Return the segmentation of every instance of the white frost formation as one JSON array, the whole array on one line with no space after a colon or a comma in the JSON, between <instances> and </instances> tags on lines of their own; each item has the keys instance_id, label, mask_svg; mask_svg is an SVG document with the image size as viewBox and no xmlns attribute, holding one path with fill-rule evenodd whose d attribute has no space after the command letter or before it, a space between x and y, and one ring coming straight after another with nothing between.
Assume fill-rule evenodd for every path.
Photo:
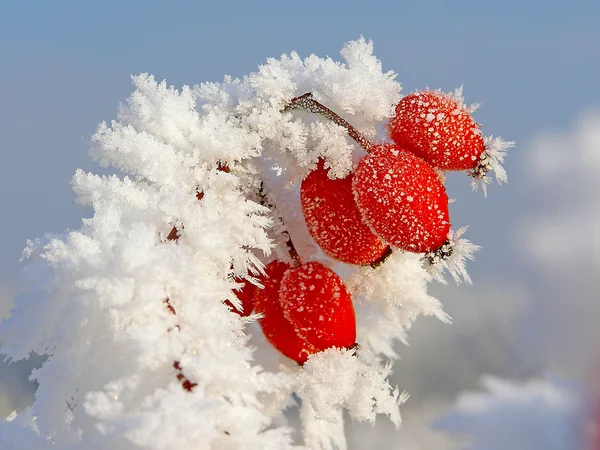
<instances>
[{"instance_id":1,"label":"white frost formation","mask_svg":"<svg viewBox=\"0 0 600 450\"><path fill-rule=\"evenodd\" d=\"M366 137L375 138L380 124L391 116L401 93L393 72L383 72L370 43L362 39L346 44L341 53L345 63L312 55L303 60L296 53L269 60L250 76L176 90L146 74L133 77L134 91L113 122L100 124L94 137L93 155L101 165L113 167L119 174L103 177L77 170L72 182L80 203L92 206L95 214L78 229L30 243L24 255L30 285L0 329L3 351L12 360L24 359L32 352L50 355L45 364L31 375L40 383L34 406L0 424L0 448L123 449L298 449L282 411L291 404L293 391L302 399L301 413L306 445L312 448L345 448L341 410L346 409L353 419L374 422L376 414L387 414L397 426L400 422L398 407L406 398L385 380L391 367L380 358L394 358L392 339L405 340L405 332L419 314L434 314L447 321L438 302L425 292L429 277L418 256L396 253L377 270L361 269L356 276L359 358L335 349L313 356L303 369L282 357L278 368L268 371L255 362L257 350L247 343L257 328L230 311L224 300L240 305L232 290L244 279L255 281L279 239L266 233L277 218L254 195L262 179L281 199L322 156L328 160L336 177L349 172L358 150L340 127L300 112L280 113L288 100L309 91L356 126ZM293 209L278 204L291 234L307 235ZM174 226L179 230L179 240L166 239Z\"/></svg>"}]
</instances>

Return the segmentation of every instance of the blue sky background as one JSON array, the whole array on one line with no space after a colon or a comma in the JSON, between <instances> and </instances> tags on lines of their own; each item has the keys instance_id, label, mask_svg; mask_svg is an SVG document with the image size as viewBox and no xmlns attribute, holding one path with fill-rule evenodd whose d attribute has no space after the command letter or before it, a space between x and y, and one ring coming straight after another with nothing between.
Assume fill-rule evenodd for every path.
<instances>
[{"instance_id":1,"label":"blue sky background","mask_svg":"<svg viewBox=\"0 0 600 450\"><path fill-rule=\"evenodd\" d=\"M256 2L210 2L104 2L100 3L66 1L58 2L3 2L0 9L0 131L3 162L0 168L0 192L4 214L1 232L0 277L11 279L19 269L17 262L26 238L78 226L82 211L74 207L69 181L75 168L94 169L88 155L89 137L98 122L114 117L118 102L124 100L131 91L129 75L147 71L177 86L221 79L226 74L241 76L251 71L266 58L295 50L302 56L314 53L339 59L339 50L344 42L362 35L375 42L375 51L386 69L395 70L406 92L427 86L449 90L464 84L466 101L484 104L476 116L486 133L498 134L518 142L517 154L534 133L546 128L563 128L580 110L600 104L600 89L596 88L600 67L600 4L596 2L474 2L425 1L408 4L381 2ZM523 170L514 156L507 160L511 184L501 189L492 189L488 203L472 193L462 179L451 192L462 200L454 204L453 221L471 224L471 237L489 248L491 221L509 222L499 205L525 201L519 182ZM511 270L514 260L505 265L508 248L502 244L493 252L480 253L479 260ZM491 269L477 266L472 272Z\"/></svg>"},{"instance_id":2,"label":"blue sky background","mask_svg":"<svg viewBox=\"0 0 600 450\"><path fill-rule=\"evenodd\" d=\"M471 387L480 373L490 372L516 377L562 369L539 357L539 347L520 344L541 341L549 324L532 321L526 309L506 313L515 300L493 297L502 290L535 299L550 296L560 279L524 258L517 230L531 211L566 215L542 189L533 189L526 154L531 142L544 130L566 131L581 112L600 107L600 3L592 1L509 1L495 2L470 1L370 2L197 2L113 1L1 2L0 7L0 289L6 304L21 266L18 261L27 239L78 227L89 211L75 205L69 181L76 168L103 173L88 157L89 139L99 121L114 118L118 104L131 93L130 74L149 72L175 86L219 80L227 74L237 77L251 72L266 59L296 50L303 58L311 53L336 59L344 42L363 36L374 41L376 53L386 69L395 71L406 93L426 86L450 90L464 84L465 101L484 105L476 114L485 134L499 135L518 142L507 159L508 186L491 185L488 199L471 191L469 180L461 174L450 177L449 194L459 200L450 209L454 225L470 224L469 238L484 247L469 270L477 288L434 288L454 318L454 325L435 336L457 345L451 350L470 365L470 372L445 376L438 369L430 384L411 380L411 371L399 367L399 376L412 391L426 393L428 385L442 386L450 397L460 388ZM406 351L405 362L420 370L427 366L417 359L438 344L429 339L434 326L417 324L412 346ZM485 330L467 325L491 314L499 319L495 325L507 341L498 340L505 353L497 354L476 346L486 341ZM594 295L584 288L569 295ZM485 300L496 302L491 310ZM469 339L482 339L476 345Z\"/></svg>"}]
</instances>

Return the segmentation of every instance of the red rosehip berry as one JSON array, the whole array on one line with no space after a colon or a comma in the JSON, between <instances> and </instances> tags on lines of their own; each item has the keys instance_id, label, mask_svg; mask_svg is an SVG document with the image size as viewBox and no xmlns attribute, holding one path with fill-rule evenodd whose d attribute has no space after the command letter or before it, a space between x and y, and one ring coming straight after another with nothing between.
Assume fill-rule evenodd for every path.
<instances>
[{"instance_id":1,"label":"red rosehip berry","mask_svg":"<svg viewBox=\"0 0 600 450\"><path fill-rule=\"evenodd\" d=\"M280 300L280 288L284 274L291 268L288 264L278 261L274 261L266 266L265 271L266 276L260 279L265 288L255 290L253 299L256 312L264 314L258 321L266 338L279 352L301 364L305 362L309 355L319 351L316 347L299 337L294 326L284 315L284 310Z\"/></svg>"},{"instance_id":2,"label":"red rosehip berry","mask_svg":"<svg viewBox=\"0 0 600 450\"><path fill-rule=\"evenodd\" d=\"M421 158L394 145L376 145L359 163L354 173L353 188L356 202L364 220L386 243L403 250L418 253L435 250L445 243L450 229L448 206L448 199L445 188L435 170Z\"/></svg>"},{"instance_id":3,"label":"red rosehip berry","mask_svg":"<svg viewBox=\"0 0 600 450\"><path fill-rule=\"evenodd\" d=\"M350 264L363 265L379 260L389 247L379 239L363 221L355 202L352 190L353 173L342 179L329 179L328 170L324 168L324 161L320 159L317 168L311 172L301 183L301 203L306 223L310 234L325 254L337 260Z\"/></svg>"},{"instance_id":4,"label":"red rosehip berry","mask_svg":"<svg viewBox=\"0 0 600 450\"><path fill-rule=\"evenodd\" d=\"M405 96L396 107L396 115L389 120L388 129L391 139L399 146L413 153L422 158L434 167L444 170L475 170L485 149L484 139L481 134L480 125L475 122L468 108L454 96L437 91L418 91Z\"/></svg>"},{"instance_id":5,"label":"red rosehip berry","mask_svg":"<svg viewBox=\"0 0 600 450\"><path fill-rule=\"evenodd\" d=\"M319 351L334 347L349 348L356 343L356 322L354 309L351 297L341 279L334 271L317 262L312 261L295 268L289 269L285 274L281 283L280 300L285 316L294 327L300 337L311 344Z\"/></svg>"},{"instance_id":6,"label":"red rosehip berry","mask_svg":"<svg viewBox=\"0 0 600 450\"><path fill-rule=\"evenodd\" d=\"M278 261L273 261L265 269L267 277L263 279L264 289L256 289L254 295L255 311L262 313L264 317L259 319L259 323L268 341L280 352L300 364L304 364L310 355L332 347L349 348L355 344L356 336L356 326L354 310L351 298L342 281L336 273L317 262L311 262L292 269L288 264Z\"/></svg>"}]
</instances>

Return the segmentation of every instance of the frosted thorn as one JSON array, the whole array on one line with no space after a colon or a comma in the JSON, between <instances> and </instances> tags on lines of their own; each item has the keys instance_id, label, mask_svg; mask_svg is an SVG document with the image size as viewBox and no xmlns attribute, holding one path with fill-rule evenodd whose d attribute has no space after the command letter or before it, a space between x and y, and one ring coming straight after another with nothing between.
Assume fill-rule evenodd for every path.
<instances>
[{"instance_id":1,"label":"frosted thorn","mask_svg":"<svg viewBox=\"0 0 600 450\"><path fill-rule=\"evenodd\" d=\"M169 297L164 300L164 302L167 308L171 314L176 315L176 312L173 306L171 305Z\"/></svg>"},{"instance_id":2,"label":"frosted thorn","mask_svg":"<svg viewBox=\"0 0 600 450\"><path fill-rule=\"evenodd\" d=\"M217 166L217 170L220 171L227 173L230 173L231 171L231 170L227 165L220 162L218 162Z\"/></svg>"},{"instance_id":3,"label":"frosted thorn","mask_svg":"<svg viewBox=\"0 0 600 450\"><path fill-rule=\"evenodd\" d=\"M180 381L182 386L185 391L190 392L197 386L197 383L194 383L189 380L182 372L182 368L179 361L174 361L173 366L176 370L178 372L177 377L178 381Z\"/></svg>"},{"instance_id":4,"label":"frosted thorn","mask_svg":"<svg viewBox=\"0 0 600 450\"><path fill-rule=\"evenodd\" d=\"M166 239L169 241L176 241L179 239L180 235L179 231L176 226L173 226Z\"/></svg>"}]
</instances>

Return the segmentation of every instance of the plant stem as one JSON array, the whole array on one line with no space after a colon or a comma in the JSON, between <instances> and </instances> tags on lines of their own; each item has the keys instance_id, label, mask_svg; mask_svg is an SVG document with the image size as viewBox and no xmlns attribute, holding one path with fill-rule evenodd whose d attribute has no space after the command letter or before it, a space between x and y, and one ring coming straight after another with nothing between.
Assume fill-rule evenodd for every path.
<instances>
[{"instance_id":1,"label":"plant stem","mask_svg":"<svg viewBox=\"0 0 600 450\"><path fill-rule=\"evenodd\" d=\"M288 247L288 251L289 255L292 260L294 267L299 267L302 265L302 261L294 245L289 231L284 231L287 236L286 245ZM273 212L275 206L272 200L268 196L265 190L264 182L261 182L258 191L258 195L259 203L264 206L268 208ZM283 220L280 216L278 219L284 224Z\"/></svg>"},{"instance_id":2,"label":"plant stem","mask_svg":"<svg viewBox=\"0 0 600 450\"><path fill-rule=\"evenodd\" d=\"M375 269L385 262L391 255L393 252L392 248L389 245L386 250L380 258L373 262L369 264L373 269Z\"/></svg>"},{"instance_id":3,"label":"plant stem","mask_svg":"<svg viewBox=\"0 0 600 450\"><path fill-rule=\"evenodd\" d=\"M302 261L294 245L289 232L286 232L288 239L286 243L291 260L292 258L294 268L300 267L302 265Z\"/></svg>"},{"instance_id":4,"label":"plant stem","mask_svg":"<svg viewBox=\"0 0 600 450\"><path fill-rule=\"evenodd\" d=\"M365 151L370 152L373 146L371 142L354 128L352 125L333 111L314 99L311 92L309 92L294 98L283 108L282 112L289 111L295 109L303 109L308 112L318 114L332 121L345 129L349 136L357 142Z\"/></svg>"},{"instance_id":5,"label":"plant stem","mask_svg":"<svg viewBox=\"0 0 600 450\"><path fill-rule=\"evenodd\" d=\"M181 384L184 390L190 393L197 384L191 381L184 375L179 361L174 361L173 366L177 372L176 378ZM173 226L166 239L169 241L177 241L181 235L176 226ZM164 301L165 306L172 315L177 315L176 311L167 296ZM230 171L229 167L219 162L217 168L217 170L229 173ZM196 197L199 201L203 199L204 195L202 191L197 190ZM180 330L180 325L175 325L176 329ZM172 331L171 327L168 331Z\"/></svg>"}]
</instances>

